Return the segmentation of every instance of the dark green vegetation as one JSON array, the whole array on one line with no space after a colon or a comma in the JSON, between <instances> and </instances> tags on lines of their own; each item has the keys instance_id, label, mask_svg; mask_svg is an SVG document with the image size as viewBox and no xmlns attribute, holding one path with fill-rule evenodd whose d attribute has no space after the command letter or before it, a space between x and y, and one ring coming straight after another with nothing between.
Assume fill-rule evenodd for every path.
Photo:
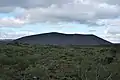
<instances>
[{"instance_id":1,"label":"dark green vegetation","mask_svg":"<svg viewBox=\"0 0 120 80\"><path fill-rule=\"evenodd\" d=\"M48 45L44 46L37 45L17 44L12 45L8 44L10 45L0 45L0 80L120 80L120 50L119 52L120 46L118 45L101 47L96 46L92 47L88 47L72 46L52 46Z\"/></svg>"}]
</instances>

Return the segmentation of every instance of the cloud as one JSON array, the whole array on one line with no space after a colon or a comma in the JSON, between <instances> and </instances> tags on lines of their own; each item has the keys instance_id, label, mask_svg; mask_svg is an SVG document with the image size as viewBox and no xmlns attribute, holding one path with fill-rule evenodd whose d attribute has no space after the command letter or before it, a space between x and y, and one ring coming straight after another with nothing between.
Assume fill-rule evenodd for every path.
<instances>
[{"instance_id":1,"label":"cloud","mask_svg":"<svg viewBox=\"0 0 120 80\"><path fill-rule=\"evenodd\" d=\"M93 0L97 2L101 2L104 3L102 2L109 4L116 5L120 5L120 1L118 0Z\"/></svg>"},{"instance_id":2,"label":"cloud","mask_svg":"<svg viewBox=\"0 0 120 80\"><path fill-rule=\"evenodd\" d=\"M35 32L25 31L15 32L17 31L13 31L11 32L0 32L0 39L16 39L24 36L33 35L35 34Z\"/></svg>"},{"instance_id":3,"label":"cloud","mask_svg":"<svg viewBox=\"0 0 120 80\"><path fill-rule=\"evenodd\" d=\"M112 42L113 43L120 43L120 35L107 35L103 37L105 39Z\"/></svg>"},{"instance_id":4,"label":"cloud","mask_svg":"<svg viewBox=\"0 0 120 80\"><path fill-rule=\"evenodd\" d=\"M29 8L42 7L47 7L53 4L61 5L72 1L74 0L33 0L35 1L31 0L18 0L20 1L12 0L0 0L0 7L14 7L14 8L18 7L25 8Z\"/></svg>"},{"instance_id":5,"label":"cloud","mask_svg":"<svg viewBox=\"0 0 120 80\"><path fill-rule=\"evenodd\" d=\"M12 7L0 7L0 12L3 13L7 13L11 12L16 8Z\"/></svg>"},{"instance_id":6,"label":"cloud","mask_svg":"<svg viewBox=\"0 0 120 80\"><path fill-rule=\"evenodd\" d=\"M0 0L0 7L5 7L3 6L12 7L10 6L14 7L18 7L18 6L23 8L27 8L42 7L47 7L53 4L55 4L60 5L69 3L74 2L79 3L77 2L82 2L86 3L90 2L99 3L106 3L111 5L115 5L118 4L119 5L120 4L119 0L113 0L115 1L111 0L33 0L35 1L31 0L18 0L20 1L12 0L8 1L10 0Z\"/></svg>"},{"instance_id":7,"label":"cloud","mask_svg":"<svg viewBox=\"0 0 120 80\"><path fill-rule=\"evenodd\" d=\"M52 4L51 6L47 7L43 7L31 8L26 10L26 14L29 14L30 16L29 20L30 20L31 23L46 22L56 22L54 23L59 22L76 22L82 24L89 24L87 25L91 24L94 25L96 24L96 20L101 19L112 19L118 17L119 17L120 9L120 7L116 5L110 5L105 3L101 3L87 2L89 3L80 2L78 3L73 2L65 4L64 4L60 6L56 4Z\"/></svg>"},{"instance_id":8,"label":"cloud","mask_svg":"<svg viewBox=\"0 0 120 80\"><path fill-rule=\"evenodd\" d=\"M0 18L0 27L19 27L24 25L28 23L28 19L29 15L24 15L25 9L18 7L17 7L10 13L14 15L12 16L6 16L8 15L1 17Z\"/></svg>"},{"instance_id":9,"label":"cloud","mask_svg":"<svg viewBox=\"0 0 120 80\"><path fill-rule=\"evenodd\" d=\"M116 43L120 42L120 31L119 26L109 26L105 31L105 33L104 37L112 42L116 42Z\"/></svg>"},{"instance_id":10,"label":"cloud","mask_svg":"<svg viewBox=\"0 0 120 80\"><path fill-rule=\"evenodd\" d=\"M15 11L17 7L17 11L16 12L20 13L19 10L23 10L23 11L22 15L24 12L23 18L25 14L26 15L29 15L29 24L32 23L49 22L55 23L62 22L76 22L81 24L94 25L99 25L95 22L99 19L113 19L120 16L120 5L118 4L119 5L109 4L112 3L107 0L103 1L104 0L49 0L51 1L47 0L18 0L20 1L12 0L11 1L5 0L1 0L0 7L0 11L3 12L7 12L11 11L15 12ZM116 1L117 3L117 0Z\"/></svg>"},{"instance_id":11,"label":"cloud","mask_svg":"<svg viewBox=\"0 0 120 80\"><path fill-rule=\"evenodd\" d=\"M109 26L105 31L105 33L113 36L120 35L120 30L118 26Z\"/></svg>"},{"instance_id":12,"label":"cloud","mask_svg":"<svg viewBox=\"0 0 120 80\"><path fill-rule=\"evenodd\" d=\"M106 27L113 26L120 26L120 17L112 19L98 19L96 22L96 24L103 25L108 26Z\"/></svg>"},{"instance_id":13,"label":"cloud","mask_svg":"<svg viewBox=\"0 0 120 80\"><path fill-rule=\"evenodd\" d=\"M10 17L3 17L5 18L0 18L0 27L16 27L21 26L27 23L27 20L22 19L24 20L18 18Z\"/></svg>"}]
</instances>

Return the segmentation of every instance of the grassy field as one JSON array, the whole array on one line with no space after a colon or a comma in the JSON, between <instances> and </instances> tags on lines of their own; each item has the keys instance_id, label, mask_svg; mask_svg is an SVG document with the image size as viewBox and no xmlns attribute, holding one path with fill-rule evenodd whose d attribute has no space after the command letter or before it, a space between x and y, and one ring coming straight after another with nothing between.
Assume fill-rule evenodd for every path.
<instances>
[{"instance_id":1,"label":"grassy field","mask_svg":"<svg viewBox=\"0 0 120 80\"><path fill-rule=\"evenodd\" d=\"M9 44L7 45L0 45L0 80L120 80L120 47L119 45L115 46L97 46L90 47L83 46L85 47L79 46L57 46L43 45L45 46L39 45L31 45L15 44L13 45Z\"/></svg>"}]
</instances>

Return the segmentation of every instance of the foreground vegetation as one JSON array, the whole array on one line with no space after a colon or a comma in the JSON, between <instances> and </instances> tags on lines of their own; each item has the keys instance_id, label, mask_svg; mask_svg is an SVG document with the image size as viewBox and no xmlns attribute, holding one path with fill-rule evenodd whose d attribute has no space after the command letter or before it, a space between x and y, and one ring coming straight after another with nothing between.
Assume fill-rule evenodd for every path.
<instances>
[{"instance_id":1,"label":"foreground vegetation","mask_svg":"<svg viewBox=\"0 0 120 80\"><path fill-rule=\"evenodd\" d=\"M109 46L101 47L92 47L68 46L54 46L46 45L42 46L38 45L30 45L16 44L12 45L11 44L7 45L0 45L0 80L120 80L120 58L119 49L120 49L119 45L113 47Z\"/></svg>"}]
</instances>

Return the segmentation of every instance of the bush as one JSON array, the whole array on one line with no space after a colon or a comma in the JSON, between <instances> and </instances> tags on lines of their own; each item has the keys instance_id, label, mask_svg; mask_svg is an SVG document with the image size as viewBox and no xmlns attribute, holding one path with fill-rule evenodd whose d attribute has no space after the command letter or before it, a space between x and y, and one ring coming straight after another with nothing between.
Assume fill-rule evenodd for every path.
<instances>
[{"instance_id":1,"label":"bush","mask_svg":"<svg viewBox=\"0 0 120 80\"><path fill-rule=\"evenodd\" d=\"M117 44L117 47L105 46L101 47L97 46L85 47L79 46L62 46L42 45L36 45L20 44L16 44L18 43L14 44L0 45L0 79L3 80L119 80L120 78L120 55L118 51L119 51L120 47L119 48Z\"/></svg>"}]
</instances>

